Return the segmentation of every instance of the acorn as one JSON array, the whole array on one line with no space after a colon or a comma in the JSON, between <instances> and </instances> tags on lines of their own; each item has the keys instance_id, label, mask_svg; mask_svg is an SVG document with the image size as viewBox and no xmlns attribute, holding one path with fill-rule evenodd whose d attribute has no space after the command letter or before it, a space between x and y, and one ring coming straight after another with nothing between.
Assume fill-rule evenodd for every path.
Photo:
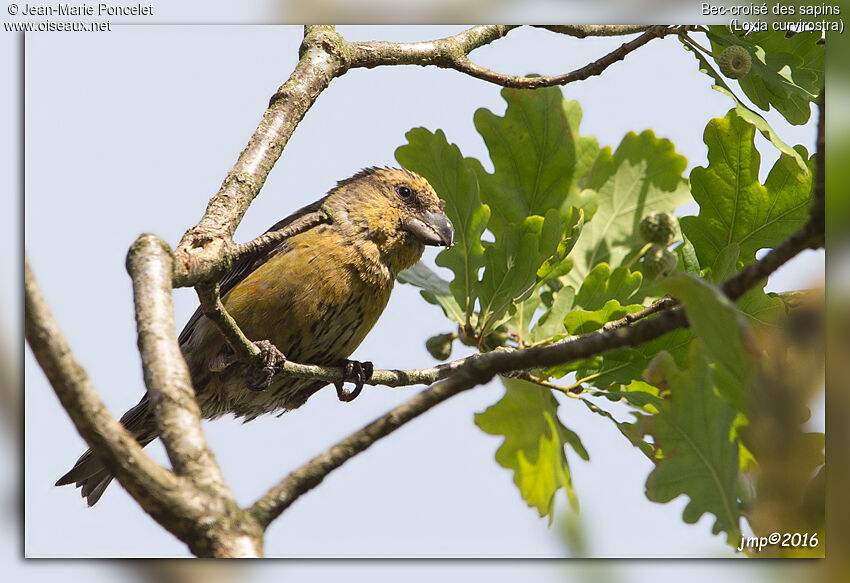
<instances>
[{"instance_id":1,"label":"acorn","mask_svg":"<svg viewBox=\"0 0 850 583\"><path fill-rule=\"evenodd\" d=\"M733 79L738 79L743 77L749 73L752 63L752 59L750 54L743 46L737 45L732 45L725 48L717 59L717 62L722 73L727 77Z\"/></svg>"},{"instance_id":2,"label":"acorn","mask_svg":"<svg viewBox=\"0 0 850 583\"><path fill-rule=\"evenodd\" d=\"M646 252L643 257L642 271L644 276L650 279L661 279L675 269L678 263L678 258L675 252L668 250L664 244L653 243Z\"/></svg>"},{"instance_id":3,"label":"acorn","mask_svg":"<svg viewBox=\"0 0 850 583\"><path fill-rule=\"evenodd\" d=\"M457 335L450 333L433 336L426 341L426 348L433 357L438 360L446 360L450 357L452 350L452 342L457 337Z\"/></svg>"},{"instance_id":4,"label":"acorn","mask_svg":"<svg viewBox=\"0 0 850 583\"><path fill-rule=\"evenodd\" d=\"M649 243L656 243L666 247L675 240L678 234L678 222L675 216L671 213L664 211L656 211L644 216L639 225L639 233L644 240Z\"/></svg>"}]
</instances>

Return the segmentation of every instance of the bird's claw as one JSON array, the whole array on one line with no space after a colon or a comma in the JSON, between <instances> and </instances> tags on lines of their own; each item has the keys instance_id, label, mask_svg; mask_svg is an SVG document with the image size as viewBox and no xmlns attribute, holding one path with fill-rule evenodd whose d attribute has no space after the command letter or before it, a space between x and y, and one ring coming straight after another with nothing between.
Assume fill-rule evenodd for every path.
<instances>
[{"instance_id":1,"label":"bird's claw","mask_svg":"<svg viewBox=\"0 0 850 583\"><path fill-rule=\"evenodd\" d=\"M355 399L360 393L365 383L371 378L373 371L373 363L368 361L362 362L349 360L345 360L342 364L344 371L344 375L343 380L334 383L339 400L345 402L349 402ZM355 388L350 392L344 389L344 381L354 376Z\"/></svg>"},{"instance_id":2,"label":"bird's claw","mask_svg":"<svg viewBox=\"0 0 850 583\"><path fill-rule=\"evenodd\" d=\"M261 340L253 343L260 350L259 359L259 363L248 367L245 380L247 388L252 391L261 391L268 388L274 375L279 372L286 359L283 353L273 344L267 340Z\"/></svg>"}]
</instances>

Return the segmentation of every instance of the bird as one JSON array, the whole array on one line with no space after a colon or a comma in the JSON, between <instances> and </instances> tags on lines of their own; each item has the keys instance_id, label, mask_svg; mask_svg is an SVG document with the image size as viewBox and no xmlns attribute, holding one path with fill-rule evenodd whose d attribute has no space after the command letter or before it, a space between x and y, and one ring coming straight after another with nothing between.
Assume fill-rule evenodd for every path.
<instances>
[{"instance_id":1,"label":"bird","mask_svg":"<svg viewBox=\"0 0 850 583\"><path fill-rule=\"evenodd\" d=\"M425 246L453 246L454 226L445 212L445 205L425 178L407 169L371 166L338 183L325 196L273 225L267 232L278 231L297 220L323 213L323 220L267 249L255 251L235 262L219 284L222 303L248 338L259 348L268 366L259 368L239 361L213 322L198 307L177 338L187 366L203 418L214 419L230 413L246 422L264 414L297 409L328 382L273 374L283 359L310 364L343 366L347 376L356 376L355 390L347 393L340 383L335 383L340 401L354 399L372 372L372 364L347 360L371 330L388 303L396 276L420 260ZM98 501L114 477L90 448L79 458L73 468L55 482L57 486L76 484L90 507ZM138 404L127 411L119 420L143 447L159 437L147 392Z\"/></svg>"}]
</instances>

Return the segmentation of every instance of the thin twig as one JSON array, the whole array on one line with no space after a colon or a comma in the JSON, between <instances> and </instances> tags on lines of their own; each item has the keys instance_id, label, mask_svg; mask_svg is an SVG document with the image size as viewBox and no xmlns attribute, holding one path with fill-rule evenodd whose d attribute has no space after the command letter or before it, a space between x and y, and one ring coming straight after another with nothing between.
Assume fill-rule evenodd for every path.
<instances>
[{"instance_id":1,"label":"thin twig","mask_svg":"<svg viewBox=\"0 0 850 583\"><path fill-rule=\"evenodd\" d=\"M654 39L663 37L676 30L665 26L654 26L637 38L622 45L618 48L597 60L571 72L553 76L527 77L501 74L480 66L472 62L466 55L458 56L454 62L453 68L474 77L506 87L521 89L534 89L543 87L560 86L573 82L584 80L592 76L599 75L611 65L623 59L630 53Z\"/></svg>"},{"instance_id":2,"label":"thin twig","mask_svg":"<svg viewBox=\"0 0 850 583\"><path fill-rule=\"evenodd\" d=\"M318 225L332 222L332 216L329 210L324 208L297 219L282 229L267 232L250 241L232 246L230 253L231 261L235 262L246 256L261 253L283 241Z\"/></svg>"},{"instance_id":3,"label":"thin twig","mask_svg":"<svg viewBox=\"0 0 850 583\"><path fill-rule=\"evenodd\" d=\"M202 283L194 286L205 316L209 318L216 326L238 359L243 362L253 362L260 356L261 352L253 342L246 337L235 321L225 308L221 300L218 284L210 284Z\"/></svg>"},{"instance_id":4,"label":"thin twig","mask_svg":"<svg viewBox=\"0 0 850 583\"><path fill-rule=\"evenodd\" d=\"M679 301L669 296L666 296L654 302L649 306L635 312L629 314L617 320L610 321L603 325L603 330L609 330L621 327L626 326L660 311L668 310L678 305Z\"/></svg>"}]
</instances>

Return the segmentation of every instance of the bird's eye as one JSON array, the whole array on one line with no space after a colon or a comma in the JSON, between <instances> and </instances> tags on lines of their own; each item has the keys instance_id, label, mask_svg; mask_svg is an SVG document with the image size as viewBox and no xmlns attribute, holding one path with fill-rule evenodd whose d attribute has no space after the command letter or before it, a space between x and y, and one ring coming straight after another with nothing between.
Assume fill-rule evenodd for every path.
<instances>
[{"instance_id":1,"label":"bird's eye","mask_svg":"<svg viewBox=\"0 0 850 583\"><path fill-rule=\"evenodd\" d=\"M398 186L396 190L399 196L403 199L407 199L411 197L413 193L409 187L405 186Z\"/></svg>"}]
</instances>

